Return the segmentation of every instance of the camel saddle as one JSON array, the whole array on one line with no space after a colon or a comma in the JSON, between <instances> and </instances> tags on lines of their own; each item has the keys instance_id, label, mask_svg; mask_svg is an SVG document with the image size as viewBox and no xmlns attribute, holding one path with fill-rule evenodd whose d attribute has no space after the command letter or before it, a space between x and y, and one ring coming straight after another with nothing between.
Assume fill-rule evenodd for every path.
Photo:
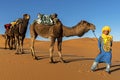
<instances>
[{"instance_id":1,"label":"camel saddle","mask_svg":"<svg viewBox=\"0 0 120 80\"><path fill-rule=\"evenodd\" d=\"M11 22L11 26L14 27L16 25L16 21L12 21L14 22Z\"/></svg>"},{"instance_id":2,"label":"camel saddle","mask_svg":"<svg viewBox=\"0 0 120 80\"><path fill-rule=\"evenodd\" d=\"M38 14L38 18L36 20L35 19L33 23L37 22L39 24L49 25L53 25L53 21L50 15Z\"/></svg>"},{"instance_id":3,"label":"camel saddle","mask_svg":"<svg viewBox=\"0 0 120 80\"><path fill-rule=\"evenodd\" d=\"M6 24L4 25L5 29L10 29L11 25L12 24Z\"/></svg>"}]
</instances>

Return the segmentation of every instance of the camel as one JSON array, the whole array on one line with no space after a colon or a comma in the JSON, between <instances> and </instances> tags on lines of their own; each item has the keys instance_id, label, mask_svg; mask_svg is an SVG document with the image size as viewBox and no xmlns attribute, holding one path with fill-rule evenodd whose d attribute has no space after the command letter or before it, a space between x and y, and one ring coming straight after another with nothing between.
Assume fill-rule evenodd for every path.
<instances>
[{"instance_id":1,"label":"camel","mask_svg":"<svg viewBox=\"0 0 120 80\"><path fill-rule=\"evenodd\" d=\"M13 32L15 37L16 47L16 54L23 53L24 53L23 48L23 44L25 36L27 30L28 22L29 24L30 15L26 14L25 15L24 13L23 18L19 18L16 22L16 26L14 28L14 32Z\"/></svg>"},{"instance_id":2,"label":"camel","mask_svg":"<svg viewBox=\"0 0 120 80\"><path fill-rule=\"evenodd\" d=\"M15 38L13 32L13 28L7 29L9 28L6 28L5 35L5 49L7 49L7 44L9 48L11 51L14 47L15 50L15 43L14 45L15 41Z\"/></svg>"},{"instance_id":3,"label":"camel","mask_svg":"<svg viewBox=\"0 0 120 80\"><path fill-rule=\"evenodd\" d=\"M62 52L62 48L61 50L62 46L62 37L68 36L67 37L73 36L77 36L81 37L82 36L87 32L90 30L94 30L93 31L95 30L95 26L91 23L87 22L88 21L83 20L80 22L75 26L74 26L71 28L63 25L59 19L54 25L50 26L42 24L39 24L35 23L30 25L30 29L31 43L31 52L34 59L38 59L38 58L35 54L34 48L34 44L35 40L38 35L45 38L49 38L50 40L50 46L49 50L50 54L50 63L54 63L55 61L53 59L53 54L55 41L57 40L58 56L59 54L60 60L60 61L64 63L65 61L64 59L63 61Z\"/></svg>"}]
</instances>

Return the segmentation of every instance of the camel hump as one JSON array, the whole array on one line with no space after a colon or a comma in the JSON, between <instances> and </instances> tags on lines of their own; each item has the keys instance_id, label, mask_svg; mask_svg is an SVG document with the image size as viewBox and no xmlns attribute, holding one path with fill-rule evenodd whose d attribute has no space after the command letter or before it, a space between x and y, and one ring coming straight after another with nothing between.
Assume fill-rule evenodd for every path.
<instances>
[{"instance_id":1,"label":"camel hump","mask_svg":"<svg viewBox=\"0 0 120 80\"><path fill-rule=\"evenodd\" d=\"M56 24L57 19L58 21L57 14L55 13L50 15L42 14L39 13L38 16L38 18L33 21L33 25L35 23L47 25L52 25Z\"/></svg>"}]
</instances>

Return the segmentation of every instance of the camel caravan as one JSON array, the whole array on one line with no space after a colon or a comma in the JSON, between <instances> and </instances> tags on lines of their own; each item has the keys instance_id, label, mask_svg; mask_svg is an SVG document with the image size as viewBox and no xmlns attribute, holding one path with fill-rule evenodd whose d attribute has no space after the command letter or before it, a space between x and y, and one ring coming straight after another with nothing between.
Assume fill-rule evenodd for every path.
<instances>
[{"instance_id":1,"label":"camel caravan","mask_svg":"<svg viewBox=\"0 0 120 80\"><path fill-rule=\"evenodd\" d=\"M28 24L30 17L30 15L26 14L25 15L24 13L23 18L20 18L15 21L8 24L6 24L4 25L6 30L5 33L5 49L7 48L7 44L8 42L9 49L14 49L12 48L16 49L16 54L23 53L23 43L27 29Z\"/></svg>"},{"instance_id":2,"label":"camel caravan","mask_svg":"<svg viewBox=\"0 0 120 80\"><path fill-rule=\"evenodd\" d=\"M30 49L31 51L32 57L37 60L38 60L38 58L36 54L35 53L34 45L35 41L35 39L36 39L38 35L45 38L49 38L50 40L50 46L49 50L50 56L50 62L52 63L56 62L53 59L54 45L57 40L57 45L58 53L60 60L60 61L64 63L65 61L62 56L62 38L64 37L77 36L81 37L82 36L87 32L90 30L94 31L95 29L95 25L84 20L81 21L76 25L72 27L68 27L62 24L62 23L58 17L59 16L55 13L50 15L40 14L39 12L38 17L38 18L34 20L32 24L30 24L30 29L31 45ZM6 30L5 33L5 48L6 50L8 44L9 49L14 49L16 50L16 54L23 54L24 52L23 48L23 44L25 37L26 32L28 28L28 24L30 19L30 15L29 14L25 14L24 13L23 18L20 18L9 24L5 24L4 26Z\"/></svg>"}]
</instances>

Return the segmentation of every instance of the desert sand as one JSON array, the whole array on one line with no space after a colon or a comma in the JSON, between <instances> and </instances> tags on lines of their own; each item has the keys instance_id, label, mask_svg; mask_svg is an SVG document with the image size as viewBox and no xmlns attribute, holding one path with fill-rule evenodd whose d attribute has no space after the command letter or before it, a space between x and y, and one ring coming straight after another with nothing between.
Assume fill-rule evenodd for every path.
<instances>
[{"instance_id":1,"label":"desert sand","mask_svg":"<svg viewBox=\"0 0 120 80\"><path fill-rule=\"evenodd\" d=\"M34 60L31 55L30 52L30 39L25 39L24 46L24 48L25 54L19 55L15 55L15 50L4 49L4 42L5 42L4 38L0 35L0 80L120 80L120 42L114 42L113 45L113 54L111 70L111 74L107 74L105 71L105 67L106 65L102 63L100 64L99 65L97 71L93 72L91 72L90 68L94 60L98 53L97 40L92 38L83 38L70 40L64 41L63 42L62 50L63 54L63 58L69 63L63 63L59 62L59 59L57 55L57 49L55 44L55 47L54 58L57 63L53 64L50 64L49 61L49 42L45 41L36 41L35 44L35 49L37 56L41 59L37 60Z\"/></svg>"}]
</instances>

